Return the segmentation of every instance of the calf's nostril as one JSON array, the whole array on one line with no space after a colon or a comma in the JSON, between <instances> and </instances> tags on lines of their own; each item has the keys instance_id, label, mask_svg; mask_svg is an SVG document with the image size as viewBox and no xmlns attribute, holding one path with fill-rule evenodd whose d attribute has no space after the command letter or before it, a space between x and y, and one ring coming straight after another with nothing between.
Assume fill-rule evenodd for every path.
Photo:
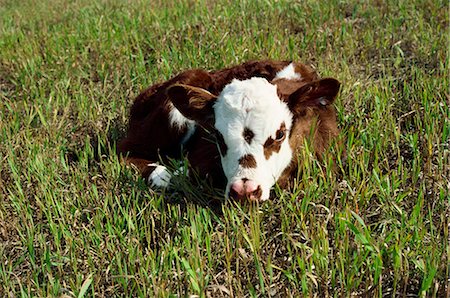
<instances>
[{"instance_id":1,"label":"calf's nostril","mask_svg":"<svg viewBox=\"0 0 450 298\"><path fill-rule=\"evenodd\" d=\"M239 195L233 188L231 188L229 194L229 196L233 199L238 199Z\"/></svg>"},{"instance_id":2,"label":"calf's nostril","mask_svg":"<svg viewBox=\"0 0 450 298\"><path fill-rule=\"evenodd\" d=\"M262 195L262 190L260 186L259 186L251 193L250 197L254 199L255 200L260 200Z\"/></svg>"},{"instance_id":3,"label":"calf's nostril","mask_svg":"<svg viewBox=\"0 0 450 298\"><path fill-rule=\"evenodd\" d=\"M255 181L251 180L247 180L244 184L245 193L248 195L254 192L259 186Z\"/></svg>"}]
</instances>

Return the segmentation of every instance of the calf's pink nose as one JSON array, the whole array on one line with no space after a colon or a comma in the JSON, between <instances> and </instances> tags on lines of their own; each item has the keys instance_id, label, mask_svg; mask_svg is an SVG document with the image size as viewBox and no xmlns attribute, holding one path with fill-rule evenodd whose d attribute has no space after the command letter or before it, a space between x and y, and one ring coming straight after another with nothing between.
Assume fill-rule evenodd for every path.
<instances>
[{"instance_id":1,"label":"calf's pink nose","mask_svg":"<svg viewBox=\"0 0 450 298\"><path fill-rule=\"evenodd\" d=\"M261 196L261 188L255 181L246 179L241 179L236 181L231 185L230 190L230 196L234 199L236 199L241 200L246 198L250 200L259 200Z\"/></svg>"}]
</instances>

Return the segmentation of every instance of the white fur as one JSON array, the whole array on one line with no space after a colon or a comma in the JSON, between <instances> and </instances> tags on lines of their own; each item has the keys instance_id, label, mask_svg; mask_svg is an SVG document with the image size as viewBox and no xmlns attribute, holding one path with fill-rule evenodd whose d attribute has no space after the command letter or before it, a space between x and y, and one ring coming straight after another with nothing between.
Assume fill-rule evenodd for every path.
<instances>
[{"instance_id":1,"label":"white fur","mask_svg":"<svg viewBox=\"0 0 450 298\"><path fill-rule=\"evenodd\" d=\"M275 79L279 78L290 79L288 80L300 79L302 78L300 74L296 72L295 71L294 65L295 64L291 63L289 65L280 71L276 74Z\"/></svg>"},{"instance_id":2,"label":"white fur","mask_svg":"<svg viewBox=\"0 0 450 298\"><path fill-rule=\"evenodd\" d=\"M180 176L189 177L189 170L187 166L185 165L183 165L178 168L178 169L173 172L173 176Z\"/></svg>"},{"instance_id":3,"label":"white fur","mask_svg":"<svg viewBox=\"0 0 450 298\"><path fill-rule=\"evenodd\" d=\"M165 166L160 165L156 164L150 164L147 166L157 166L149 176L148 179L148 183L149 183L151 187L161 188L165 188L169 186L172 176Z\"/></svg>"},{"instance_id":4,"label":"white fur","mask_svg":"<svg viewBox=\"0 0 450 298\"><path fill-rule=\"evenodd\" d=\"M170 103L169 121L171 126L174 127L174 126L180 129L187 127L187 131L182 140L181 139L181 144L185 144L192 136L196 130L196 126L195 121L189 119L184 116L179 110L174 107L172 103Z\"/></svg>"},{"instance_id":5,"label":"white fur","mask_svg":"<svg viewBox=\"0 0 450 298\"><path fill-rule=\"evenodd\" d=\"M261 186L262 192L261 201L269 198L270 189L276 182L284 170L292 160L292 150L289 145L288 137L284 140L278 153L274 152L267 161L264 155L264 144L269 137L276 138L275 134L284 121L288 131L292 124L292 115L285 103L280 100L277 94L277 87L263 78L252 78L244 81L234 80L225 87L214 105L215 117L215 128L221 133L228 148L226 155L221 157L223 170L228 181L226 191L227 197L232 183L243 178L253 180ZM244 168L239 165L239 159L246 154L252 154L257 163L257 168ZM248 128L255 134L250 144L245 141L243 135L244 128Z\"/></svg>"}]
</instances>

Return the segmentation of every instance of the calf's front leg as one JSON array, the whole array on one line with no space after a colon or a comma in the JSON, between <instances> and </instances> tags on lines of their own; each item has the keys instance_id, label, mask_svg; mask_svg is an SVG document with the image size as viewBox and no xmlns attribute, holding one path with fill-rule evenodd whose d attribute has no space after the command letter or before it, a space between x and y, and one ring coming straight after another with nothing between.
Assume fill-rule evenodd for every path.
<instances>
[{"instance_id":1,"label":"calf's front leg","mask_svg":"<svg viewBox=\"0 0 450 298\"><path fill-rule=\"evenodd\" d=\"M146 159L133 157L126 157L125 160L128 163L134 166L138 169L142 176L148 183L152 188L167 188L171 181L172 175L166 167L155 162Z\"/></svg>"}]
</instances>

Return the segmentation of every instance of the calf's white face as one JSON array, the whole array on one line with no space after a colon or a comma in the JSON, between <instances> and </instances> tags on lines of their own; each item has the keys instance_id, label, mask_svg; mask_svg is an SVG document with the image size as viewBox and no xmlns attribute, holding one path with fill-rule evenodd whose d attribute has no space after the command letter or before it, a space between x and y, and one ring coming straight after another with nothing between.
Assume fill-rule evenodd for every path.
<instances>
[{"instance_id":1,"label":"calf's white face","mask_svg":"<svg viewBox=\"0 0 450 298\"><path fill-rule=\"evenodd\" d=\"M226 86L218 97L201 88L179 84L175 84L168 89L167 93L175 107L186 117L205 127L214 128L221 159L222 168L227 180L226 195L236 199L267 200L272 186L276 183L284 171L290 164L293 158L293 150L290 146L289 137L291 128L294 132L293 138L299 138L302 132L293 126L293 112L299 118L308 108L323 109L332 102L339 90L339 81L329 78L304 83L299 77L293 77L295 81L284 81L284 85L279 81L275 85L262 78L255 77L244 81L234 80ZM284 71L277 78L282 80L291 72ZM279 92L282 92L287 101L279 98Z\"/></svg>"},{"instance_id":2,"label":"calf's white face","mask_svg":"<svg viewBox=\"0 0 450 298\"><path fill-rule=\"evenodd\" d=\"M277 87L262 78L252 78L244 81L234 80L225 87L213 105L215 120L214 126L223 144L221 144L221 159L223 170L227 180L226 194L234 198L248 198L252 200L268 200L270 190L292 159L292 150L289 145L288 134L292 124L292 115L285 103L280 100L277 94Z\"/></svg>"}]
</instances>

